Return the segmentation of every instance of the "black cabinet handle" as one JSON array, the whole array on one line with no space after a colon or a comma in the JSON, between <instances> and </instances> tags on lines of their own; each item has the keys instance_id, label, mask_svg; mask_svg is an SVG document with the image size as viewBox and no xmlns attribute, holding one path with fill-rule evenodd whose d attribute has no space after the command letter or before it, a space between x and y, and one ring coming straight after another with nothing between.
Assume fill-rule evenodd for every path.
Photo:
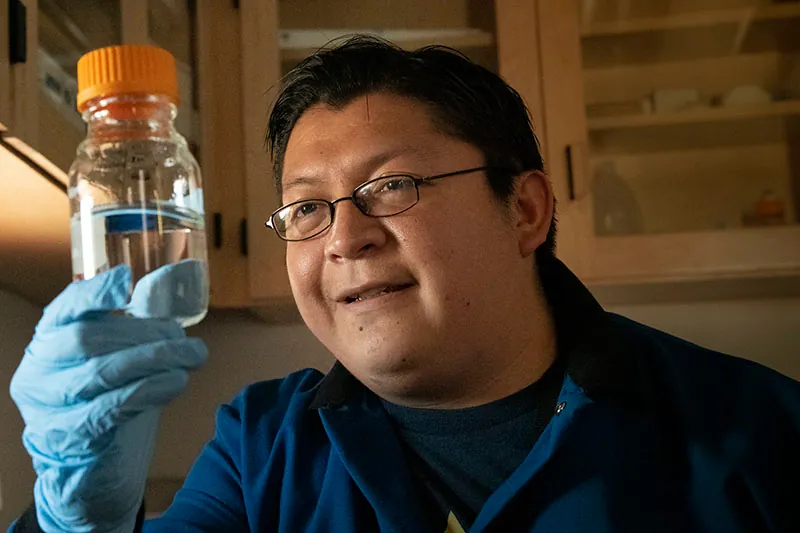
<instances>
[{"instance_id":1,"label":"black cabinet handle","mask_svg":"<svg viewBox=\"0 0 800 533\"><path fill-rule=\"evenodd\" d=\"M240 223L240 251L243 256L248 256L248 232L247 219L243 218Z\"/></svg>"},{"instance_id":2,"label":"black cabinet handle","mask_svg":"<svg viewBox=\"0 0 800 533\"><path fill-rule=\"evenodd\" d=\"M216 211L213 215L213 244L214 248L219 249L222 247L222 214Z\"/></svg>"},{"instance_id":3,"label":"black cabinet handle","mask_svg":"<svg viewBox=\"0 0 800 533\"><path fill-rule=\"evenodd\" d=\"M566 161L567 169L568 191L570 201L575 201L575 188L574 179L573 164L572 149L572 145L567 145L565 149Z\"/></svg>"},{"instance_id":4,"label":"black cabinet handle","mask_svg":"<svg viewBox=\"0 0 800 533\"><path fill-rule=\"evenodd\" d=\"M11 65L25 63L27 59L27 29L26 6L19 0L11 0L8 5L9 15L9 61Z\"/></svg>"}]
</instances>

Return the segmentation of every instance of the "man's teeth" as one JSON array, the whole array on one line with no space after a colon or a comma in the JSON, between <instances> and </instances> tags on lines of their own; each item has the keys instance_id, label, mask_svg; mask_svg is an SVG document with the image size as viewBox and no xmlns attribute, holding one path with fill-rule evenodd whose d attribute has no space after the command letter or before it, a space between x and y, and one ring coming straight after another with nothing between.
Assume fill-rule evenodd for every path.
<instances>
[{"instance_id":1,"label":"man's teeth","mask_svg":"<svg viewBox=\"0 0 800 533\"><path fill-rule=\"evenodd\" d=\"M382 287L370 290L360 294L356 295L353 299L353 301L362 301L377 297L400 289L400 287L390 287Z\"/></svg>"}]
</instances>

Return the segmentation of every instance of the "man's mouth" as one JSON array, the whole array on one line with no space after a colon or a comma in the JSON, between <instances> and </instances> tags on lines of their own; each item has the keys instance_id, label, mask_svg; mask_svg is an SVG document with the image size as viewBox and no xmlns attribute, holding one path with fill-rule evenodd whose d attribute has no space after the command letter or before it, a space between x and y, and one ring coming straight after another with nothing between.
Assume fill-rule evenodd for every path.
<instances>
[{"instance_id":1,"label":"man's mouth","mask_svg":"<svg viewBox=\"0 0 800 533\"><path fill-rule=\"evenodd\" d=\"M403 284L401 285L390 285L366 290L352 295L345 298L345 303L351 303L369 300L383 296L391 293L400 291L409 288L412 284Z\"/></svg>"}]
</instances>

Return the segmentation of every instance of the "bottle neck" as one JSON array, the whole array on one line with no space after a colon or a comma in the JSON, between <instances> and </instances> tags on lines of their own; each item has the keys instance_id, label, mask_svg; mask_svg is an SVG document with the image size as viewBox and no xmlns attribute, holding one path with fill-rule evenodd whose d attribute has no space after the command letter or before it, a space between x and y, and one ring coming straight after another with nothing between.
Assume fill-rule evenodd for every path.
<instances>
[{"instance_id":1,"label":"bottle neck","mask_svg":"<svg viewBox=\"0 0 800 533\"><path fill-rule=\"evenodd\" d=\"M144 94L140 95L125 95L95 99L89 102L82 116L87 125L87 139L98 141L111 141L159 138L168 139L176 134L174 120L177 114L177 108L165 95Z\"/></svg>"}]
</instances>

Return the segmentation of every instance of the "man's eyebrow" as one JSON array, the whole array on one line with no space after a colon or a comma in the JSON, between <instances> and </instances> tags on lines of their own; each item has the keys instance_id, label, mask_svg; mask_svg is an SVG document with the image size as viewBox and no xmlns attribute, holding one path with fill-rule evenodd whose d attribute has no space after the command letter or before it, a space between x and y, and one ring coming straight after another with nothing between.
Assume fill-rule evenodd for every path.
<instances>
[{"instance_id":1,"label":"man's eyebrow","mask_svg":"<svg viewBox=\"0 0 800 533\"><path fill-rule=\"evenodd\" d=\"M429 149L422 149L417 146L402 145L373 155L359 165L364 173L368 174L372 172L377 168L396 158L407 155L413 155L417 158L424 161L433 158L436 154L435 150ZM297 186L305 185L310 186L318 185L326 181L325 179L313 174L300 175L283 182L283 191L285 192ZM393 169L401 171L406 169Z\"/></svg>"},{"instance_id":2,"label":"man's eyebrow","mask_svg":"<svg viewBox=\"0 0 800 533\"><path fill-rule=\"evenodd\" d=\"M314 176L300 176L296 178L292 178L288 183L286 182L283 183L283 190L284 192L297 186L306 185L317 185L323 182L321 178Z\"/></svg>"}]
</instances>

